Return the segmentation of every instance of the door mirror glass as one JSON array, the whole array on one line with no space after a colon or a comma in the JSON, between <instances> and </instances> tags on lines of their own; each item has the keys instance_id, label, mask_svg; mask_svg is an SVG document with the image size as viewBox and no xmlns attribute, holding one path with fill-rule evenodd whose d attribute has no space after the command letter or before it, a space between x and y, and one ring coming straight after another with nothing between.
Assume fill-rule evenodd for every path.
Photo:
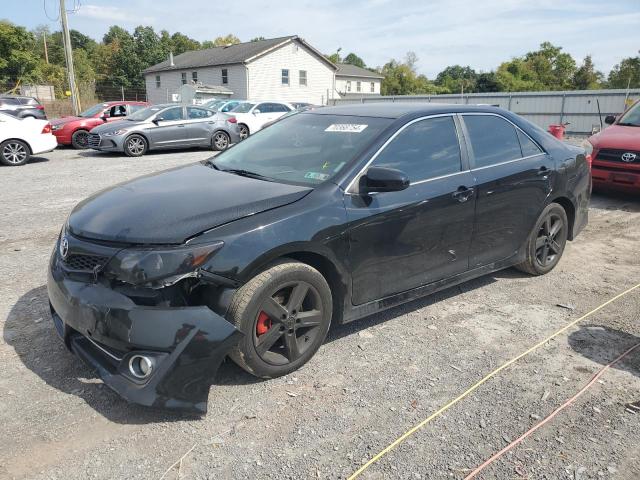
<instances>
[{"instance_id":1,"label":"door mirror glass","mask_svg":"<svg viewBox=\"0 0 640 480\"><path fill-rule=\"evenodd\" d=\"M403 172L396 169L385 167L370 167L365 174L360 178L359 189L360 193L365 195L374 192L391 192L404 190L409 187L410 182L408 176Z\"/></svg>"},{"instance_id":2,"label":"door mirror glass","mask_svg":"<svg viewBox=\"0 0 640 480\"><path fill-rule=\"evenodd\" d=\"M254 109L253 112L254 115L260 114L262 112L258 109Z\"/></svg>"},{"instance_id":3,"label":"door mirror glass","mask_svg":"<svg viewBox=\"0 0 640 480\"><path fill-rule=\"evenodd\" d=\"M611 125L615 122L616 118L616 117L612 115L608 115L607 117L606 115L604 122L609 125Z\"/></svg>"}]
</instances>

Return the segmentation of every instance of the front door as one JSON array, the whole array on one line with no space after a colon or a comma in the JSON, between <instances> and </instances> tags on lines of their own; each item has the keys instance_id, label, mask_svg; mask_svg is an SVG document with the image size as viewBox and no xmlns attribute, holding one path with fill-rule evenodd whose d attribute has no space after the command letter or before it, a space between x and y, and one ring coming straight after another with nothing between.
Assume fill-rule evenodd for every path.
<instances>
[{"instance_id":1,"label":"front door","mask_svg":"<svg viewBox=\"0 0 640 480\"><path fill-rule=\"evenodd\" d=\"M371 165L395 168L407 173L411 183L405 191L361 195L350 189L344 198L349 221L350 261L352 275L353 303L357 305L405 291L464 272L468 269L468 257L474 217L475 197L472 176L466 165L466 158L462 155L454 116L440 116L417 120L404 127L373 161Z\"/></svg>"},{"instance_id":2,"label":"front door","mask_svg":"<svg viewBox=\"0 0 640 480\"><path fill-rule=\"evenodd\" d=\"M155 123L149 127L148 132L151 139L151 146L157 148L163 148L184 146L186 142L186 132L184 111L184 107L180 106L176 106L161 111L157 114Z\"/></svg>"},{"instance_id":3,"label":"front door","mask_svg":"<svg viewBox=\"0 0 640 480\"><path fill-rule=\"evenodd\" d=\"M501 116L482 114L463 114L463 118L470 144L470 162L478 192L475 223L470 256L470 268L476 268L513 257L524 244L545 204L551 191L552 177L555 173L552 158L542 151L538 145L523 132Z\"/></svg>"}]
</instances>

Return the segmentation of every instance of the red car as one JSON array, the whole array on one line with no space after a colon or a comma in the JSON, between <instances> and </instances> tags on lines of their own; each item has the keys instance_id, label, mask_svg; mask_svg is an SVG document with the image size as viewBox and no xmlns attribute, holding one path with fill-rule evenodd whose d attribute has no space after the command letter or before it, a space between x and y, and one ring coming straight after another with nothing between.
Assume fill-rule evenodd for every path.
<instances>
[{"instance_id":1,"label":"red car","mask_svg":"<svg viewBox=\"0 0 640 480\"><path fill-rule=\"evenodd\" d=\"M56 137L59 145L71 145L77 149L83 149L88 147L88 134L91 129L106 122L121 120L128 115L151 104L145 102L125 101L121 102L108 102L97 104L83 112L78 116L72 116L51 120L52 132Z\"/></svg>"},{"instance_id":2,"label":"red car","mask_svg":"<svg viewBox=\"0 0 640 480\"><path fill-rule=\"evenodd\" d=\"M592 165L592 179L594 188L607 189L612 189L630 192L640 193L640 101L638 101L617 119L613 116L606 116L605 123L612 125L599 133L589 138L585 145L588 154L591 149Z\"/></svg>"}]
</instances>

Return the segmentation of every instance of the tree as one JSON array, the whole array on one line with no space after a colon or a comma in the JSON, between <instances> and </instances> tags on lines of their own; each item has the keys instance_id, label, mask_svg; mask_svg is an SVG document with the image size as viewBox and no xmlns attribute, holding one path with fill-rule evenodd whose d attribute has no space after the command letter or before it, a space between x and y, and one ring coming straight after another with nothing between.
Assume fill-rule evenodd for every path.
<instances>
[{"instance_id":1,"label":"tree","mask_svg":"<svg viewBox=\"0 0 640 480\"><path fill-rule=\"evenodd\" d=\"M476 90L477 74L472 68L468 66L464 67L459 65L454 65L446 68L437 75L435 82L436 85L443 87L451 93L458 93L462 91L467 92L472 92Z\"/></svg>"},{"instance_id":2,"label":"tree","mask_svg":"<svg viewBox=\"0 0 640 480\"><path fill-rule=\"evenodd\" d=\"M515 58L512 60L501 64L498 68L495 75L498 86L500 91L516 92L517 91L533 91L543 89L539 81L536 74L528 63L521 58Z\"/></svg>"},{"instance_id":3,"label":"tree","mask_svg":"<svg viewBox=\"0 0 640 480\"><path fill-rule=\"evenodd\" d=\"M543 42L538 51L530 52L524 56L524 60L535 75L543 90L563 90L572 88L572 83L573 77L576 71L576 62L569 53L562 53L562 48L554 46L549 42Z\"/></svg>"},{"instance_id":4,"label":"tree","mask_svg":"<svg viewBox=\"0 0 640 480\"><path fill-rule=\"evenodd\" d=\"M201 44L197 41L179 32L176 32L171 36L170 49L174 54L174 55L178 55L188 51L197 50L201 48Z\"/></svg>"},{"instance_id":5,"label":"tree","mask_svg":"<svg viewBox=\"0 0 640 480\"><path fill-rule=\"evenodd\" d=\"M582 65L575 71L573 78L573 88L580 90L598 89L602 87L604 77L602 73L596 70L592 60L591 55L587 55L584 59Z\"/></svg>"},{"instance_id":6,"label":"tree","mask_svg":"<svg viewBox=\"0 0 640 480\"><path fill-rule=\"evenodd\" d=\"M428 80L426 76L422 75L417 75L415 68L417 61L417 56L412 52L408 52L404 61L400 61L392 59L380 69L380 73L384 76L381 87L381 91L382 95L401 95L420 94L443 93L443 89L438 87Z\"/></svg>"},{"instance_id":7,"label":"tree","mask_svg":"<svg viewBox=\"0 0 640 480\"><path fill-rule=\"evenodd\" d=\"M366 68L366 65L363 59L357 55L353 53L349 53L342 61L342 63L353 65L362 68Z\"/></svg>"},{"instance_id":8,"label":"tree","mask_svg":"<svg viewBox=\"0 0 640 480\"><path fill-rule=\"evenodd\" d=\"M241 42L239 38L232 34L229 34L225 36L220 36L216 38L213 42L213 46L216 47L231 45L237 44Z\"/></svg>"},{"instance_id":9,"label":"tree","mask_svg":"<svg viewBox=\"0 0 640 480\"><path fill-rule=\"evenodd\" d=\"M476 81L475 91L481 93L500 92L500 86L497 80L496 73L494 72L487 72L478 74Z\"/></svg>"},{"instance_id":10,"label":"tree","mask_svg":"<svg viewBox=\"0 0 640 480\"><path fill-rule=\"evenodd\" d=\"M34 72L39 63L39 59L35 51L35 39L34 35L23 27L16 26L10 22L4 20L0 22L0 81L9 82L27 81L34 79Z\"/></svg>"},{"instance_id":11,"label":"tree","mask_svg":"<svg viewBox=\"0 0 640 480\"><path fill-rule=\"evenodd\" d=\"M615 65L608 76L608 88L627 88L628 86L631 88L640 88L640 55L636 57L630 57L623 59L620 63Z\"/></svg>"},{"instance_id":12,"label":"tree","mask_svg":"<svg viewBox=\"0 0 640 480\"><path fill-rule=\"evenodd\" d=\"M255 37L250 40L250 42L254 42L266 40L265 37L261 36L257 36L259 37Z\"/></svg>"},{"instance_id":13,"label":"tree","mask_svg":"<svg viewBox=\"0 0 640 480\"><path fill-rule=\"evenodd\" d=\"M325 54L325 57L331 62L335 64L343 62L342 61L342 59L340 55L340 51L343 49L340 46L336 51L335 53L328 55Z\"/></svg>"}]
</instances>

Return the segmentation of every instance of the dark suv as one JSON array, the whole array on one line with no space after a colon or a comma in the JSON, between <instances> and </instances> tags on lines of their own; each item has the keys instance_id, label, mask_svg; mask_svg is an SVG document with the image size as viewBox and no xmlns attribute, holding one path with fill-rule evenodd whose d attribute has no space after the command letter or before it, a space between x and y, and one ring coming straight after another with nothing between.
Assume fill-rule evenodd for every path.
<instances>
[{"instance_id":1,"label":"dark suv","mask_svg":"<svg viewBox=\"0 0 640 480\"><path fill-rule=\"evenodd\" d=\"M26 118L30 117L44 120L47 118L43 107L36 98L27 96L3 95L0 98L0 112L14 116L18 118Z\"/></svg>"}]
</instances>

